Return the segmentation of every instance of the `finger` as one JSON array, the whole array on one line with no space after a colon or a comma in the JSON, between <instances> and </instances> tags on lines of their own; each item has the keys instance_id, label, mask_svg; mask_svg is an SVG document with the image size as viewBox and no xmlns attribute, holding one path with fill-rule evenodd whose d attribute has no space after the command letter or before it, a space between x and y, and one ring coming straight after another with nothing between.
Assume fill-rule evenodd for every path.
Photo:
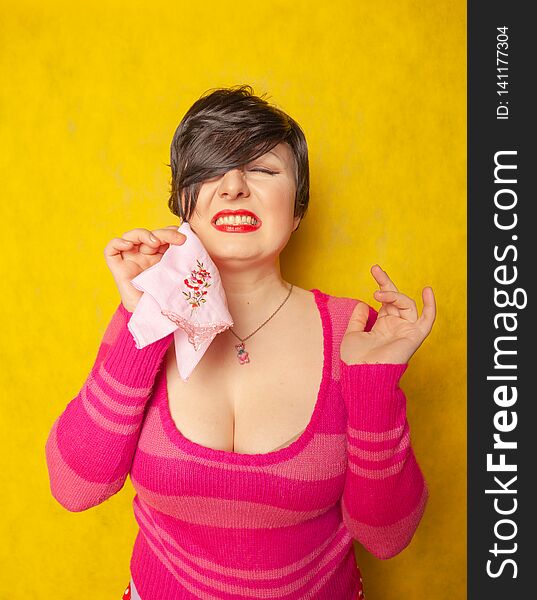
<instances>
[{"instance_id":1,"label":"finger","mask_svg":"<svg viewBox=\"0 0 537 600\"><path fill-rule=\"evenodd\" d=\"M416 304L412 298L400 292L386 291L376 290L374 294L375 299L384 304L388 304L400 310L399 316L412 322L415 322L418 318L418 313Z\"/></svg>"},{"instance_id":2,"label":"finger","mask_svg":"<svg viewBox=\"0 0 537 600\"><path fill-rule=\"evenodd\" d=\"M122 253L133 249L133 244L131 241L120 238L113 238L106 246L104 250L104 255L106 260L112 262L117 262L122 260Z\"/></svg>"},{"instance_id":3,"label":"finger","mask_svg":"<svg viewBox=\"0 0 537 600\"><path fill-rule=\"evenodd\" d=\"M150 248L158 248L162 242L150 231L146 229L141 228L137 228L124 233L122 237L127 240L129 240L138 245L143 244Z\"/></svg>"},{"instance_id":4,"label":"finger","mask_svg":"<svg viewBox=\"0 0 537 600\"><path fill-rule=\"evenodd\" d=\"M434 293L431 287L430 286L423 288L422 292L423 306L422 313L417 321L418 324L425 335L429 334L436 318L436 302Z\"/></svg>"},{"instance_id":5,"label":"finger","mask_svg":"<svg viewBox=\"0 0 537 600\"><path fill-rule=\"evenodd\" d=\"M186 235L177 231L172 231L172 227L165 227L167 228L157 229L152 231L153 235L157 237L161 241L161 245L164 244L168 245L170 244L179 245L183 244L186 240Z\"/></svg>"},{"instance_id":6,"label":"finger","mask_svg":"<svg viewBox=\"0 0 537 600\"><path fill-rule=\"evenodd\" d=\"M393 291L397 293L398 289L385 271L377 264L375 264L370 268L371 273L379 285L380 289L384 291Z\"/></svg>"},{"instance_id":7,"label":"finger","mask_svg":"<svg viewBox=\"0 0 537 600\"><path fill-rule=\"evenodd\" d=\"M152 255L160 253L160 249L164 242L151 231L143 228L137 228L123 234L123 238L131 240L136 247L138 252L145 255Z\"/></svg>"},{"instance_id":8,"label":"finger","mask_svg":"<svg viewBox=\"0 0 537 600\"><path fill-rule=\"evenodd\" d=\"M348 324L345 333L354 332L363 332L365 329L369 315L369 308L367 304L359 300L352 313Z\"/></svg>"},{"instance_id":9,"label":"finger","mask_svg":"<svg viewBox=\"0 0 537 600\"><path fill-rule=\"evenodd\" d=\"M157 238L161 240L161 244L157 250L157 253L163 254L170 248L170 244L177 245L182 245L186 240L186 236L178 231L176 226L170 226L160 229L153 230L152 232Z\"/></svg>"}]
</instances>

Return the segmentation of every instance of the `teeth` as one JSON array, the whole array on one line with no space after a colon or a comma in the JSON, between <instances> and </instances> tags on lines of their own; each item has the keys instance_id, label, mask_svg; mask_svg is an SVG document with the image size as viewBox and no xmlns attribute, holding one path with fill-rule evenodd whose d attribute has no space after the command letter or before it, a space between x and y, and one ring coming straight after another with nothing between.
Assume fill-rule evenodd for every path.
<instances>
[{"instance_id":1,"label":"teeth","mask_svg":"<svg viewBox=\"0 0 537 600\"><path fill-rule=\"evenodd\" d=\"M247 224L256 225L258 221L252 217L244 215L227 215L217 219L215 224L218 225L224 224L231 225Z\"/></svg>"}]
</instances>

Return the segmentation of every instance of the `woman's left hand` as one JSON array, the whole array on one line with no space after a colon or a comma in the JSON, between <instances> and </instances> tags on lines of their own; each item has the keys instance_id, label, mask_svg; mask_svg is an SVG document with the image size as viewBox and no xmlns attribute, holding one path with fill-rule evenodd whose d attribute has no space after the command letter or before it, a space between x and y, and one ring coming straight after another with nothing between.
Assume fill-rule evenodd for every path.
<instances>
[{"instance_id":1,"label":"woman's left hand","mask_svg":"<svg viewBox=\"0 0 537 600\"><path fill-rule=\"evenodd\" d=\"M340 350L341 358L346 364L371 363L383 363L387 364L406 363L431 331L436 315L435 297L431 287L425 287L422 292L423 306L422 313L419 317L416 305L413 299L400 292L384 270L375 264L371 269L371 273L381 288L375 291L374 296L383 305L378 312L377 319L369 332L364 331L369 315L369 306L363 302L358 302L352 314L346 331L343 337Z\"/></svg>"}]
</instances>

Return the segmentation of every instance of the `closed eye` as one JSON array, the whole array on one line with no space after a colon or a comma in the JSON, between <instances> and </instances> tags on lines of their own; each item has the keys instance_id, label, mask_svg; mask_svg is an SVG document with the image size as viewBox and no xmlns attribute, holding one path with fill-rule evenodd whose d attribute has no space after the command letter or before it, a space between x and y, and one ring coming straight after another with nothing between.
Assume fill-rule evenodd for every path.
<instances>
[{"instance_id":1,"label":"closed eye","mask_svg":"<svg viewBox=\"0 0 537 600\"><path fill-rule=\"evenodd\" d=\"M256 171L266 173L270 175L274 175L278 173L265 169L258 168L254 168L249 170L254 171Z\"/></svg>"}]
</instances>

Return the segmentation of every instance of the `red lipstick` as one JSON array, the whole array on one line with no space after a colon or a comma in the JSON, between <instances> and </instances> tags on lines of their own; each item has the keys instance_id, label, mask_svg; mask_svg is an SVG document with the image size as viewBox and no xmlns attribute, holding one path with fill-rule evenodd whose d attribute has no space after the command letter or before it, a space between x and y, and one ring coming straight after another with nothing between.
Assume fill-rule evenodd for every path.
<instances>
[{"instance_id":1,"label":"red lipstick","mask_svg":"<svg viewBox=\"0 0 537 600\"><path fill-rule=\"evenodd\" d=\"M245 233L257 230L261 225L261 221L256 214L248 210L243 209L231 210L227 209L217 212L212 218L211 223L218 231L234 233ZM240 223L236 224L230 223L221 223L216 226L216 222L220 217L229 216L235 216L249 216L257 222L255 224L247 223Z\"/></svg>"}]
</instances>

